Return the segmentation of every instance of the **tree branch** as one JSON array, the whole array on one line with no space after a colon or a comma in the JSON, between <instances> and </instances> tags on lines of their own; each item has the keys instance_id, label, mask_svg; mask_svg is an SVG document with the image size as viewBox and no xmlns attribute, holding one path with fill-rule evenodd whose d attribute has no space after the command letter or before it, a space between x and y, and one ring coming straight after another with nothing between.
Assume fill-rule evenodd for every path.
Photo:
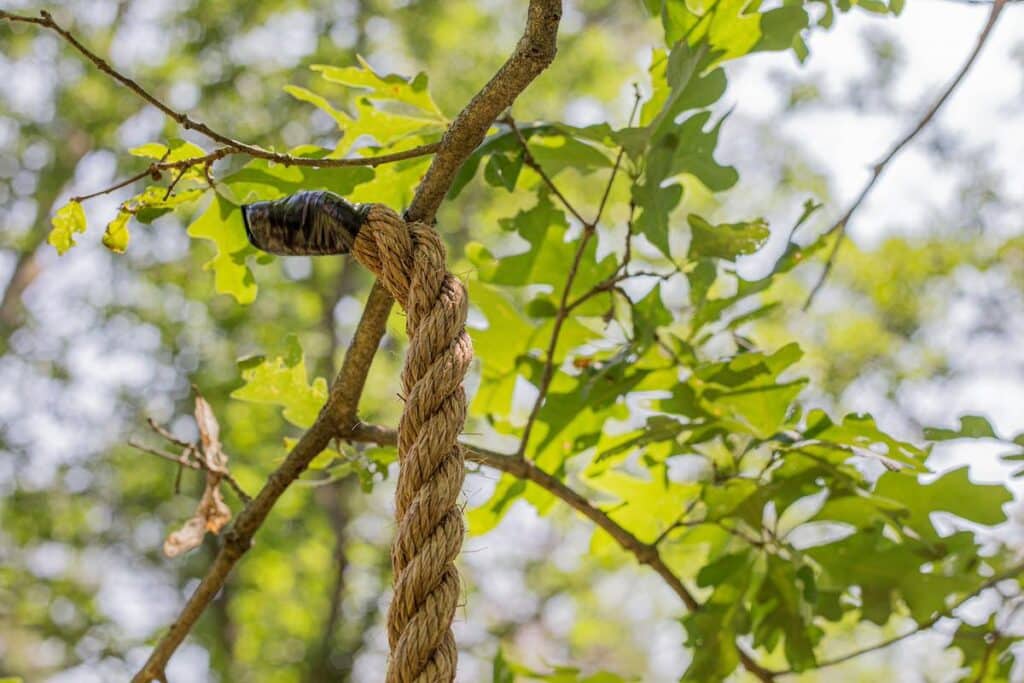
<instances>
[{"instance_id":1,"label":"tree branch","mask_svg":"<svg viewBox=\"0 0 1024 683\"><path fill-rule=\"evenodd\" d=\"M234 155L257 156L246 150L227 147L221 147L208 154L175 161L159 161L151 163L146 169L103 189L84 195L72 197L71 201L80 202L109 193L132 184L148 176L159 180L161 170L178 170L179 174L169 187L164 199L168 198L176 183L189 168L202 165L209 169L214 162L225 157ZM437 148L437 142L403 151L375 156L339 159L320 159L283 155L289 160L280 162L285 165L322 167L375 166L430 154ZM269 159L271 157L263 156L259 158Z\"/></svg>"},{"instance_id":2,"label":"tree branch","mask_svg":"<svg viewBox=\"0 0 1024 683\"><path fill-rule=\"evenodd\" d=\"M849 222L870 193L888 165L933 119L963 80L972 67L988 39L995 24L1008 0L993 0L988 18L977 39L975 46L953 79L913 128L899 140L873 168L871 176L857 197L840 219L833 224L824 234L837 233L835 241L828 256L823 270L803 306L803 310L808 310L816 296L824 285L836 261L839 248L845 236Z\"/></svg>"},{"instance_id":3,"label":"tree branch","mask_svg":"<svg viewBox=\"0 0 1024 683\"><path fill-rule=\"evenodd\" d=\"M194 444L188 444L185 452L178 456L146 445L130 438L127 443L134 448L145 453L176 463L180 466L199 471L211 472L220 476L235 492L243 504L248 504L252 499L229 472L211 469L203 458L190 459L189 454L197 452Z\"/></svg>"},{"instance_id":4,"label":"tree branch","mask_svg":"<svg viewBox=\"0 0 1024 683\"><path fill-rule=\"evenodd\" d=\"M432 222L436 213L463 163L483 140L488 130L497 118L541 72L551 64L557 52L556 39L562 11L560 0L530 0L526 28L513 53L495 75L471 100L455 119L442 138L441 145L417 190L407 213L407 218L413 221Z\"/></svg>"},{"instance_id":5,"label":"tree branch","mask_svg":"<svg viewBox=\"0 0 1024 683\"><path fill-rule=\"evenodd\" d=\"M466 461L484 465L538 485L589 519L613 538L623 550L633 555L639 564L650 566L680 599L689 611L696 611L702 606L663 559L656 544L645 543L613 520L610 516L563 482L519 455L504 454L463 443ZM365 424L357 427L346 438L352 441L375 443L381 445L395 445L397 441L397 431L382 426ZM744 667L759 680L767 682L774 680L775 674L757 663L752 656L737 644L737 652Z\"/></svg>"},{"instance_id":6,"label":"tree branch","mask_svg":"<svg viewBox=\"0 0 1024 683\"><path fill-rule=\"evenodd\" d=\"M227 149L218 150L209 156L219 158L229 155L242 154L267 160L287 166L300 166L326 168L354 166L375 166L396 161L432 154L440 148L440 143L432 143L396 153L369 157L355 157L342 159L299 157L280 153L240 141L212 129L202 122L172 108L147 90L136 81L120 72L81 42L68 30L56 22L48 11L42 10L39 17L20 15L0 10L0 19L13 23L34 24L53 31L87 59L99 70L112 78L173 120L184 129L193 130L222 145ZM145 177L146 173L141 173L127 181L95 194L103 194ZM162 168L185 168L184 162L175 162L166 166L152 165ZM206 159L197 158L193 164Z\"/></svg>"},{"instance_id":7,"label":"tree branch","mask_svg":"<svg viewBox=\"0 0 1024 683\"><path fill-rule=\"evenodd\" d=\"M651 566L664 580L690 610L698 609L700 604L662 559L658 550L653 544L644 543L581 495L560 480L544 471L529 461L514 455L500 453L471 445L463 444L466 460L504 472L521 479L533 482L585 516L610 535L625 550L634 556L639 563ZM382 426L362 424L355 429L346 437L350 441L375 443L381 445L395 445L397 441L397 431Z\"/></svg>"},{"instance_id":8,"label":"tree branch","mask_svg":"<svg viewBox=\"0 0 1024 683\"><path fill-rule=\"evenodd\" d=\"M251 545L253 537L280 496L334 437L345 438L361 427L356 417L358 404L371 363L382 338L393 301L380 284L374 283L362 316L326 403L312 427L303 435L283 462L270 476L254 500L240 512L229 531L224 535L220 551L199 585L141 669L132 680L141 683L162 679L167 662L223 585L232 568ZM526 29L514 52L497 73L467 105L446 132L406 214L408 220L431 222L463 162L482 140L495 119L553 59L561 7L560 0L530 0ZM4 12L0 19L12 16Z\"/></svg>"},{"instance_id":9,"label":"tree branch","mask_svg":"<svg viewBox=\"0 0 1024 683\"><path fill-rule=\"evenodd\" d=\"M518 458L523 458L527 449L532 430L549 390L555 369L555 354L562 327L569 314L581 301L569 302L573 283L578 272L586 246L595 233L623 157L625 150L620 147L607 184L599 203L595 218L590 221L585 220L558 188L532 155L525 138L511 116L506 116L504 120L514 133L522 147L524 163L534 170L562 203L583 224L583 233L571 264L553 325L552 333L546 355L544 368L537 395L526 423L517 453ZM629 122L631 126L640 101L640 93L637 89ZM588 299L595 292L591 291L583 296Z\"/></svg>"}]
</instances>

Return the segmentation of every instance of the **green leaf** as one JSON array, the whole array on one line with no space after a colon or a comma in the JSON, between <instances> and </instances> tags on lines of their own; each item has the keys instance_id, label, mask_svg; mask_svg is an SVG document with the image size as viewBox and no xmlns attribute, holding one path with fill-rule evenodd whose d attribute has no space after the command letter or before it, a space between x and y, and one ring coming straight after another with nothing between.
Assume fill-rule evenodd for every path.
<instances>
[{"instance_id":1,"label":"green leaf","mask_svg":"<svg viewBox=\"0 0 1024 683\"><path fill-rule=\"evenodd\" d=\"M244 261L246 257L252 250L245 235L241 211L217 193L207 208L188 228L187 232L190 237L198 239L205 239L213 241L216 247L216 256L204 265L204 269L213 270L215 275L215 290L219 293L231 294L239 304L249 304L255 299L257 288L251 272Z\"/></svg>"},{"instance_id":2,"label":"green leaf","mask_svg":"<svg viewBox=\"0 0 1024 683\"><path fill-rule=\"evenodd\" d=\"M671 256L669 248L669 214L682 197L682 188L678 185L665 185L667 180L685 174L692 176L713 192L722 192L737 183L738 175L734 168L719 165L713 155L716 147L722 119L708 130L704 129L711 116L711 112L702 112L693 115L678 126L671 127L662 134L653 137L647 155L647 163L642 183L634 186L633 197L641 211L635 222L636 228L667 256Z\"/></svg>"},{"instance_id":3,"label":"green leaf","mask_svg":"<svg viewBox=\"0 0 1024 683\"><path fill-rule=\"evenodd\" d=\"M162 143L152 142L134 148L130 150L130 155L159 160L163 159L165 155L169 153L168 147Z\"/></svg>"},{"instance_id":4,"label":"green leaf","mask_svg":"<svg viewBox=\"0 0 1024 683\"><path fill-rule=\"evenodd\" d=\"M193 143L176 138L172 138L167 145L155 142L148 143L132 149L130 153L135 156L153 159L159 161L173 162L205 156L206 151Z\"/></svg>"},{"instance_id":5,"label":"green leaf","mask_svg":"<svg viewBox=\"0 0 1024 683\"><path fill-rule=\"evenodd\" d=\"M476 267L481 281L493 284L515 286L546 284L560 292L566 280L568 265L573 262L580 237L567 241L568 224L564 213L555 207L546 197L541 197L533 208L518 213L510 219L500 219L502 229L517 232L530 246L524 251L501 258L496 257L480 243L471 243L466 250L467 256ZM572 294L576 296L586 291L594 284L614 273L616 266L614 255L608 255L600 263L596 262L597 242L591 238L585 248L576 280L573 284Z\"/></svg>"},{"instance_id":6,"label":"green leaf","mask_svg":"<svg viewBox=\"0 0 1024 683\"><path fill-rule=\"evenodd\" d=\"M932 572L922 572L922 564L936 558L928 556L919 543L898 543L886 537L881 528L850 535L837 542L809 548L804 552L821 566L824 573L817 581L819 588L845 590L858 585L861 596L861 611L864 618L880 625L888 621L901 598L905 601L914 619L921 623L946 607L947 596L971 590L980 580L969 574L945 574L938 565Z\"/></svg>"},{"instance_id":7,"label":"green leaf","mask_svg":"<svg viewBox=\"0 0 1024 683\"><path fill-rule=\"evenodd\" d=\"M374 179L374 170L367 167L319 168L278 165L258 158L217 183L218 192L234 204L240 205L256 201L277 199L305 190L330 190L343 196L349 196L357 186Z\"/></svg>"},{"instance_id":8,"label":"green leaf","mask_svg":"<svg viewBox=\"0 0 1024 683\"><path fill-rule=\"evenodd\" d=\"M817 666L813 648L824 633L811 622L813 615L812 606L804 602L804 595L815 595L813 571L798 571L795 563L781 560L775 554L768 554L765 576L752 608L754 639L754 647L762 647L769 651L774 650L780 636L784 638L784 650L787 660L795 671L803 671Z\"/></svg>"},{"instance_id":9,"label":"green leaf","mask_svg":"<svg viewBox=\"0 0 1024 683\"><path fill-rule=\"evenodd\" d=\"M803 434L804 439L821 441L866 455L873 452L871 447L884 448L882 455L895 462L907 465L916 472L926 471L923 464L930 451L896 439L878 429L872 417L865 414L847 414L841 424L835 424L824 411L814 410L807 415L805 428Z\"/></svg>"},{"instance_id":10,"label":"green leaf","mask_svg":"<svg viewBox=\"0 0 1024 683\"><path fill-rule=\"evenodd\" d=\"M317 377L309 384L303 352L295 335L288 335L285 340L285 355L272 358L258 357L243 360L239 364L244 385L230 395L239 400L282 406L285 420L298 427L307 429L313 425L328 396L326 379Z\"/></svg>"},{"instance_id":11,"label":"green leaf","mask_svg":"<svg viewBox=\"0 0 1024 683\"><path fill-rule=\"evenodd\" d=\"M415 140L421 136L439 134L444 131L444 122L433 118L426 118L382 110L365 98L358 99L355 103L355 116L334 107L325 97L305 88L289 85L284 90L298 100L310 103L324 111L334 119L343 135L332 153L326 155L330 158L338 158L346 156L351 150L354 143L364 136L373 137L381 146L395 146L406 141Z\"/></svg>"},{"instance_id":12,"label":"green leaf","mask_svg":"<svg viewBox=\"0 0 1024 683\"><path fill-rule=\"evenodd\" d=\"M703 394L709 403L709 410L715 415L723 418L731 429L741 432L748 432L761 439L768 439L777 433L784 424L794 401L807 385L808 380L803 379L792 382L760 387L747 387L725 392L710 390Z\"/></svg>"},{"instance_id":13,"label":"green leaf","mask_svg":"<svg viewBox=\"0 0 1024 683\"><path fill-rule=\"evenodd\" d=\"M131 214L121 209L117 215L108 225L102 239L103 245L115 253L124 253L127 248L130 238L130 234L127 227Z\"/></svg>"},{"instance_id":14,"label":"green leaf","mask_svg":"<svg viewBox=\"0 0 1024 683\"><path fill-rule=\"evenodd\" d=\"M688 219L692 234L688 255L690 260L705 258L718 258L733 262L739 256L752 254L762 247L771 234L766 222L759 218L748 222L728 223L713 225L703 218L695 214L689 214Z\"/></svg>"},{"instance_id":15,"label":"green leaf","mask_svg":"<svg viewBox=\"0 0 1024 683\"><path fill-rule=\"evenodd\" d=\"M960 426L959 430L952 430L940 428L924 428L924 437L933 441L940 441L967 438L990 438L995 439L999 438L991 424L984 416L964 415L959 418Z\"/></svg>"},{"instance_id":16,"label":"green leaf","mask_svg":"<svg viewBox=\"0 0 1024 683\"><path fill-rule=\"evenodd\" d=\"M485 168L484 176L486 181L492 186L503 187L510 191L514 190L517 181L523 164L522 156L496 154L491 156Z\"/></svg>"},{"instance_id":17,"label":"green leaf","mask_svg":"<svg viewBox=\"0 0 1024 683\"><path fill-rule=\"evenodd\" d=\"M972 522L992 526L1005 522L1006 516L1002 507L1013 499L1011 492L1002 485L977 484L970 481L967 466L948 472L929 484L918 483L916 476L897 472L888 472L880 478L874 491L875 495L899 502L908 510L909 515L905 523L922 537L936 540L941 538L930 520L931 513L947 512Z\"/></svg>"},{"instance_id":18,"label":"green leaf","mask_svg":"<svg viewBox=\"0 0 1024 683\"><path fill-rule=\"evenodd\" d=\"M610 167L612 163L606 153L592 143L597 142L605 146L615 146L610 133L598 135L595 131L558 124L519 125L519 131L525 140L532 156L551 179L570 167L583 174ZM491 178L486 175L492 163L501 167L502 175L515 175L518 180L523 157L522 144L515 133L509 130L504 130L491 136L473 152L460 169L448 194L448 199L454 199L473 178L483 159L487 158L489 163L485 167L485 178L490 184L504 186L513 189L511 185L496 182L497 177L493 175L498 169L490 168ZM504 161L492 161L502 156Z\"/></svg>"},{"instance_id":19,"label":"green leaf","mask_svg":"<svg viewBox=\"0 0 1024 683\"><path fill-rule=\"evenodd\" d=\"M667 45L673 45L682 40L692 46L707 45L712 56L711 65L742 56L754 51L781 50L790 48L808 23L808 16L801 4L788 4L759 13L760 3L753 0L719 0L707 3L693 3L682 0L666 0L663 6L662 17Z\"/></svg>"},{"instance_id":20,"label":"green leaf","mask_svg":"<svg viewBox=\"0 0 1024 683\"><path fill-rule=\"evenodd\" d=\"M699 610L689 613L680 620L688 636L685 643L692 653L692 659L681 679L681 683L703 683L726 680L735 670L739 664L739 658L735 643L736 638L739 634L747 632L749 625L749 616L744 608L743 599L748 583L753 577L753 572L738 572L731 575L732 580L718 584L711 596Z\"/></svg>"},{"instance_id":21,"label":"green leaf","mask_svg":"<svg viewBox=\"0 0 1024 683\"><path fill-rule=\"evenodd\" d=\"M319 73L328 81L367 91L366 97L373 100L401 102L440 120L445 118L428 92L428 77L422 72L412 79L395 74L380 75L359 55L359 66L341 67L320 64L312 65L311 69Z\"/></svg>"},{"instance_id":22,"label":"green leaf","mask_svg":"<svg viewBox=\"0 0 1024 683\"><path fill-rule=\"evenodd\" d=\"M57 250L58 254L62 255L75 244L74 233L84 233L87 228L85 213L80 203L75 201L71 201L56 212L52 219L52 227L47 242Z\"/></svg>"},{"instance_id":23,"label":"green leaf","mask_svg":"<svg viewBox=\"0 0 1024 683\"><path fill-rule=\"evenodd\" d=\"M674 321L671 311L666 307L662 298L662 286L660 282L642 299L631 305L635 341L643 345L650 343L655 339L657 331L660 327L668 326Z\"/></svg>"}]
</instances>

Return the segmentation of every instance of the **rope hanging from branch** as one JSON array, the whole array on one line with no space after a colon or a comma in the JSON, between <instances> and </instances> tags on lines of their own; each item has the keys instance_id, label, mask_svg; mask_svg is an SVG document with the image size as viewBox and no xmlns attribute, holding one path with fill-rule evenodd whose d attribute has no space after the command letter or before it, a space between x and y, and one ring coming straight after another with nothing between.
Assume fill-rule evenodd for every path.
<instances>
[{"instance_id":1,"label":"rope hanging from branch","mask_svg":"<svg viewBox=\"0 0 1024 683\"><path fill-rule=\"evenodd\" d=\"M457 652L451 626L461 589L454 563L465 532L458 500L464 476L463 454L457 440L466 418L466 399L462 383L472 358L471 340L465 330L467 299L464 285L446 269L446 250L437 232L424 223L407 223L391 209L380 204L353 205L331 192L303 192L277 201L256 203L242 208L247 234L254 247L276 254L311 255L351 253L381 281L406 312L409 346L402 375L405 404L398 432L399 474L395 496L397 529L392 551L394 594L387 618L391 654L386 681L390 683L445 683L455 677Z\"/></svg>"}]
</instances>

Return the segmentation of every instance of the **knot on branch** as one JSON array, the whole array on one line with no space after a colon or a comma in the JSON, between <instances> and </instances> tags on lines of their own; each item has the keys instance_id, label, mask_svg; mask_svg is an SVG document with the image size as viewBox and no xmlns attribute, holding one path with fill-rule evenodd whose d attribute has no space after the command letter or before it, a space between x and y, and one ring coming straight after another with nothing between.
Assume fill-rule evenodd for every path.
<instances>
[{"instance_id":1,"label":"knot on branch","mask_svg":"<svg viewBox=\"0 0 1024 683\"><path fill-rule=\"evenodd\" d=\"M468 303L464 285L446 269L446 250L437 232L425 223L407 223L390 208L376 204L354 206L330 192L313 192L245 207L246 227L252 243L259 248L285 254L351 253L378 278L406 311L409 346L401 378L405 403L397 437L400 466L396 495L397 530L392 552L395 594L388 613L388 631L392 655L386 680L390 683L453 681L458 655L451 626L461 589L454 563L465 532L458 500L464 476L463 452L456 441L466 418L466 399L462 383L472 358L472 346L465 328Z\"/></svg>"}]
</instances>

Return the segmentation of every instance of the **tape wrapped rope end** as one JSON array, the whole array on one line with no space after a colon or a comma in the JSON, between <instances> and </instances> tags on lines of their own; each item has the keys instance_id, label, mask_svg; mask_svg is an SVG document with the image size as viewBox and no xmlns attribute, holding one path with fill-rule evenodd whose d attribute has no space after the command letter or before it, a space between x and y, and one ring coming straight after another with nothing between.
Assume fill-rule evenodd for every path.
<instances>
[{"instance_id":1,"label":"tape wrapped rope end","mask_svg":"<svg viewBox=\"0 0 1024 683\"><path fill-rule=\"evenodd\" d=\"M369 211L369 205L351 203L334 193L327 191L304 191L278 200L258 202L242 206L242 214L247 238L254 247L263 251L280 255L332 255L349 253Z\"/></svg>"}]
</instances>

